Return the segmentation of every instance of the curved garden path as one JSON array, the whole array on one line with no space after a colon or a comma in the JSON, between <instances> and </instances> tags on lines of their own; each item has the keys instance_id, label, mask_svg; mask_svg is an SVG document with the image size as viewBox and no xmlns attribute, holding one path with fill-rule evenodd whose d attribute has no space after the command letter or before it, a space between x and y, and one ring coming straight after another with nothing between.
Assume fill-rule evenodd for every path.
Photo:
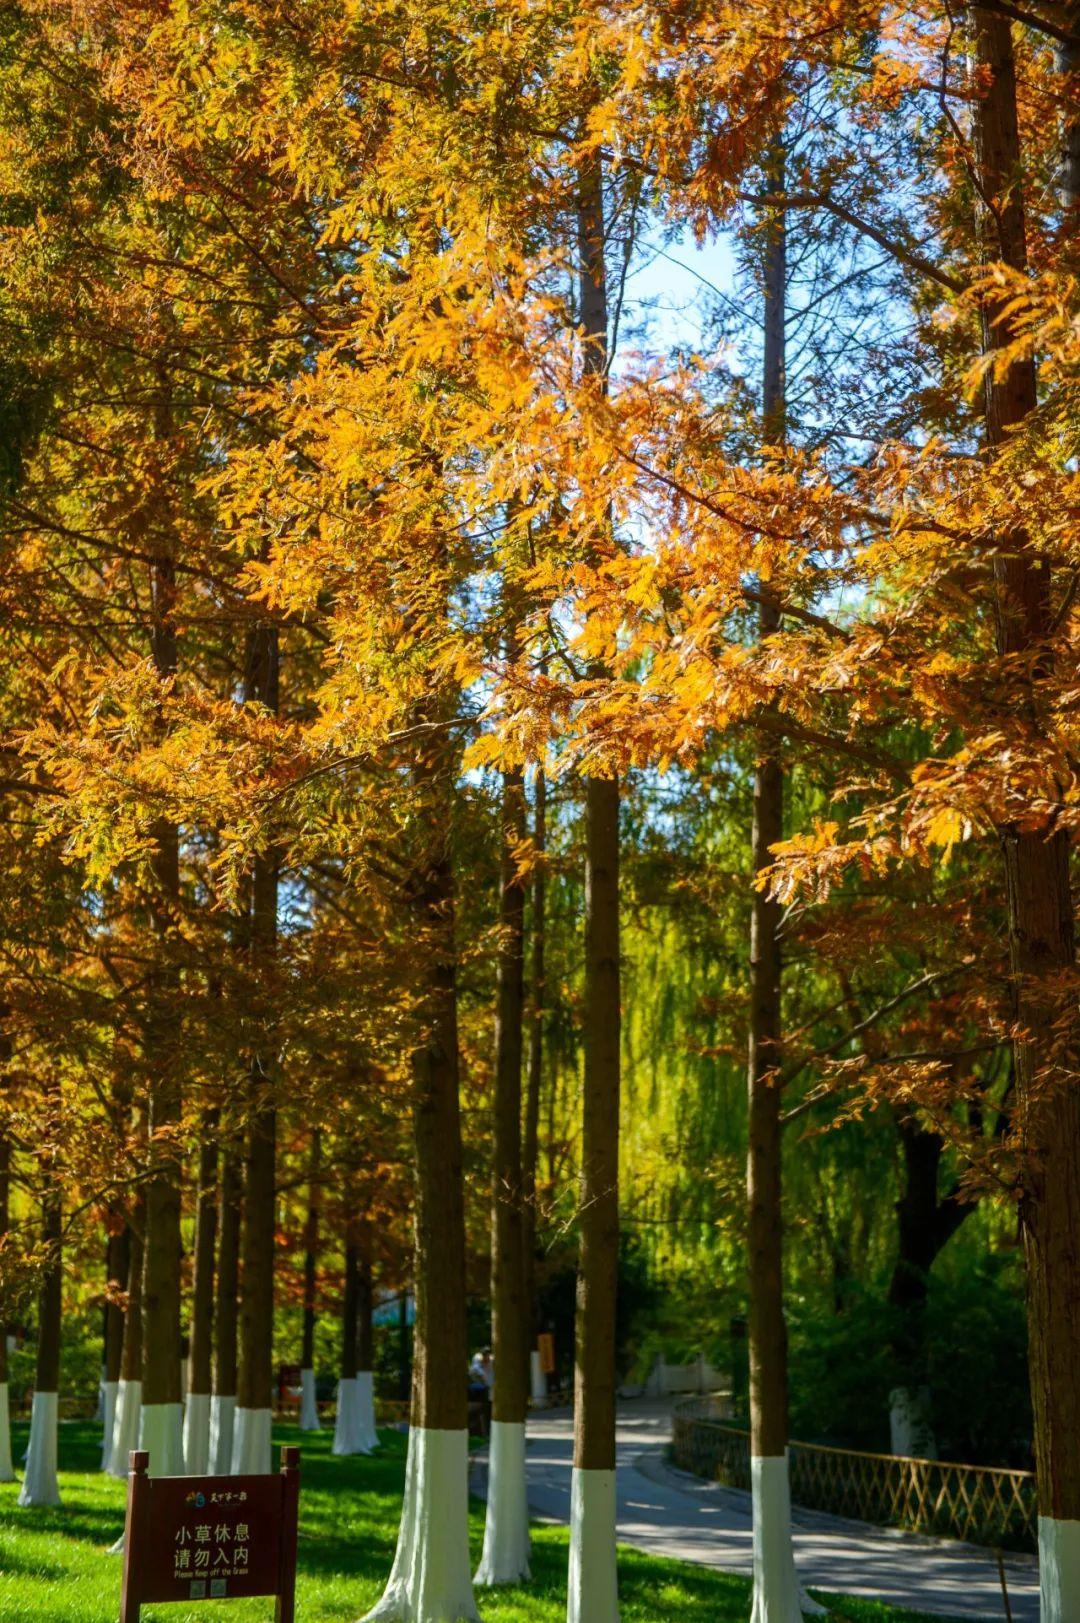
<instances>
[{"instance_id":1,"label":"curved garden path","mask_svg":"<svg viewBox=\"0 0 1080 1623\"><path fill-rule=\"evenodd\" d=\"M952 1541L932 1539L795 1509L796 1557L806 1587L873 1599L940 1617L996 1621L1006 1617L995 1558L986 1550ZM670 1401L628 1400L620 1404L618 1434L618 1529L620 1541L659 1556L681 1559L747 1575L753 1568L749 1495L697 1479L668 1465L665 1455L670 1436ZM572 1417L566 1410L531 1413L528 1426L529 1501L536 1515L565 1523L569 1521ZM1014 1623L1038 1623L1038 1580L1034 1559L1009 1556L1006 1571Z\"/></svg>"}]
</instances>

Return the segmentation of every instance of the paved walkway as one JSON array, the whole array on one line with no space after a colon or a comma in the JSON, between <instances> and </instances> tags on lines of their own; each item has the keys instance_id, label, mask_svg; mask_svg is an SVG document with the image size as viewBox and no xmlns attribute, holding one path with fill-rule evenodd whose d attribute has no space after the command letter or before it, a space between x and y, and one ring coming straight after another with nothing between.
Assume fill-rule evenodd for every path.
<instances>
[{"instance_id":1,"label":"paved walkway","mask_svg":"<svg viewBox=\"0 0 1080 1623\"><path fill-rule=\"evenodd\" d=\"M1005 1615L995 1559L985 1551L952 1541L933 1540L795 1509L796 1555L800 1573L808 1588L875 1599L935 1616L999 1622ZM749 1576L752 1569L752 1528L748 1495L702 1481L670 1467L663 1456L670 1437L670 1404L635 1399L620 1405L618 1432L618 1530L620 1540L656 1555L677 1558ZM566 1523L569 1519L572 1419L565 1410L530 1415L528 1461L530 1503L538 1515ZM1014 1623L1038 1623L1037 1573L1033 1562L1014 1557L1005 1563Z\"/></svg>"}]
</instances>

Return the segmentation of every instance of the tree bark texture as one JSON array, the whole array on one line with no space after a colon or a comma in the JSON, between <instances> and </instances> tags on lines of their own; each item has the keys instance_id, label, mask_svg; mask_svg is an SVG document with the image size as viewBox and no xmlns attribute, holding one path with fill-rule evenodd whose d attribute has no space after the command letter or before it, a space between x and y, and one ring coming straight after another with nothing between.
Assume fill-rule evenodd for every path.
<instances>
[{"instance_id":1,"label":"tree bark texture","mask_svg":"<svg viewBox=\"0 0 1080 1623\"><path fill-rule=\"evenodd\" d=\"M416 1315L413 1351L412 1418L417 1427L451 1431L467 1429L467 1339L465 1305L465 1245L462 1142L460 1116L454 887L451 854L451 818L453 787L453 755L449 744L433 744L417 772L430 833L428 849L410 889L409 904L419 938L426 943L421 1015L422 1035L411 1056L415 1182L414 1230Z\"/></svg>"},{"instance_id":2,"label":"tree bark texture","mask_svg":"<svg viewBox=\"0 0 1080 1623\"><path fill-rule=\"evenodd\" d=\"M618 1207L621 1003L620 998L619 837L620 790L617 777L590 776L585 783L586 860L584 1036L584 1062L580 1202L580 1232L576 1324L574 1465L581 1471L613 1471L615 1466L616 1320L619 1249L619 1211ZM580 317L585 339L584 367L603 389L608 357L608 320L602 166L599 154L584 160L579 175L578 241L580 265Z\"/></svg>"},{"instance_id":3,"label":"tree bark texture","mask_svg":"<svg viewBox=\"0 0 1080 1623\"><path fill-rule=\"evenodd\" d=\"M529 1331L528 1346L532 1347L540 1329L536 1280L536 1251L539 1149L545 1027L546 879L544 860L546 845L547 785L543 769L536 773L533 842L537 862L532 884L531 979L531 1000L523 1149L523 1223L524 1291Z\"/></svg>"},{"instance_id":4,"label":"tree bark texture","mask_svg":"<svg viewBox=\"0 0 1080 1623\"><path fill-rule=\"evenodd\" d=\"M785 787L783 766L776 748L761 742L754 780L751 844L753 890L751 923L748 1073L748 1156L747 1160L750 1405L751 1454L760 1458L784 1456L787 1445L787 1342L783 1300L781 1094L778 1081L782 1010L781 906L759 882L772 862L771 847L783 839ZM785 347L786 265L786 221L783 209L769 210L765 251L763 422L766 439L775 445L783 442L786 426ZM759 637L763 641L776 633L781 623L780 603L765 593L759 609ZM778 153L771 166L770 187L782 192L785 166Z\"/></svg>"},{"instance_id":5,"label":"tree bark texture","mask_svg":"<svg viewBox=\"0 0 1080 1623\"><path fill-rule=\"evenodd\" d=\"M1017 1114L1023 1136L1021 1209L1028 1280L1029 1370L1032 1391L1040 1515L1058 1520L1080 1521L1080 1092L1075 1081L1075 1012L1063 1028L1061 983L1075 970L1075 942L1067 834L1050 828L1029 828L1017 822L1002 828L1016 1033L1014 1042ZM1012 25L997 13L975 7L972 12L974 57L981 85L974 112L976 154L987 256L1022 270L1028 265ZM1024 532L999 535L995 560L999 652L1012 662L1010 711L1039 731L1037 679L1053 658L1052 582L1047 562L1033 553ZM985 388L986 445L992 457L1038 404L1034 362L1013 360L1002 377L988 373ZM984 310L984 348L991 353L1014 337L1005 307L990 300Z\"/></svg>"},{"instance_id":6,"label":"tree bark texture","mask_svg":"<svg viewBox=\"0 0 1080 1623\"><path fill-rule=\"evenodd\" d=\"M217 1221L217 1174L218 1154L217 1139L218 1119L216 1109L204 1115L198 1159L198 1170L192 1306L188 1382L188 1393L210 1394L212 1385L212 1363L215 1253Z\"/></svg>"},{"instance_id":7,"label":"tree bark texture","mask_svg":"<svg viewBox=\"0 0 1080 1623\"><path fill-rule=\"evenodd\" d=\"M528 1311L525 1294L522 1162L522 1079L524 1000L524 932L525 884L519 873L518 850L525 839L525 796L523 775L516 771L504 774L502 797L502 853L500 887L500 943L498 964L492 1192L492 1340L494 1368L492 1415L496 1421L523 1422L527 1409Z\"/></svg>"},{"instance_id":8,"label":"tree bark texture","mask_svg":"<svg viewBox=\"0 0 1080 1623\"><path fill-rule=\"evenodd\" d=\"M215 1325L213 1391L218 1397L235 1397L237 1388L237 1353L239 1258L242 1205L242 1179L236 1149L229 1144L222 1151L218 1215L218 1259L214 1315Z\"/></svg>"},{"instance_id":9,"label":"tree bark texture","mask_svg":"<svg viewBox=\"0 0 1080 1623\"><path fill-rule=\"evenodd\" d=\"M273 1399L274 1256L276 1225L276 1081L270 1043L253 1041L250 1063L249 1120L245 1150L237 1384L237 1407L252 1410L270 1409ZM278 854L272 849L257 854L253 866L250 924L250 956L255 979L264 983L274 963L277 936ZM257 702L276 715L279 702L279 641L276 627L262 623L249 636L245 702Z\"/></svg>"}]
</instances>

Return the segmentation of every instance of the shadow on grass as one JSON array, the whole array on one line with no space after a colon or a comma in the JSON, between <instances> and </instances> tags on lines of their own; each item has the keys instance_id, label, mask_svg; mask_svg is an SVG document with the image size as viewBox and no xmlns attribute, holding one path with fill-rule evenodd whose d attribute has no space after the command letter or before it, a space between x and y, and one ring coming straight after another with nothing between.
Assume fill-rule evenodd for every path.
<instances>
[{"instance_id":1,"label":"shadow on grass","mask_svg":"<svg viewBox=\"0 0 1080 1623\"><path fill-rule=\"evenodd\" d=\"M356 1623L380 1596L393 1561L404 1477L406 1438L398 1432L383 1432L383 1448L376 1457L335 1458L329 1432L299 1436L292 1425L275 1428L274 1447L301 1444L301 1508L297 1602L297 1623ZM105 1553L123 1525L124 1486L94 1471L62 1477L63 1509L15 1510L16 1487L0 1490L0 1623L115 1623L121 1574L120 1560ZM653 1557L622 1546L619 1557L622 1623L747 1623L751 1590L746 1579ZM527 1586L477 1592L483 1623L564 1623L569 1535L565 1528L546 1525L533 1529L533 1581ZM214 1603L146 1610L146 1623L269 1623L272 1602L235 1601L224 1611ZM60 1441L64 1463L96 1466L100 1456L100 1428L88 1422L66 1425ZM927 1618L840 1598L829 1616L839 1623L930 1623ZM483 1536L483 1506L475 1502L469 1507L473 1559L478 1562Z\"/></svg>"},{"instance_id":2,"label":"shadow on grass","mask_svg":"<svg viewBox=\"0 0 1080 1623\"><path fill-rule=\"evenodd\" d=\"M0 1497L0 1508L8 1518L7 1531L9 1536L25 1533L73 1543L106 1547L114 1542L124 1529L124 1501L118 1497L114 1505L96 1503L72 1488L69 1483L61 1483L62 1504L58 1507L20 1507L16 1504L18 1485Z\"/></svg>"},{"instance_id":3,"label":"shadow on grass","mask_svg":"<svg viewBox=\"0 0 1080 1623\"><path fill-rule=\"evenodd\" d=\"M19 1551L16 1546L16 1539L9 1534L0 1535L0 1571L6 1577L16 1575L21 1577L45 1582L59 1580L67 1576L68 1569L54 1562L50 1562Z\"/></svg>"}]
</instances>

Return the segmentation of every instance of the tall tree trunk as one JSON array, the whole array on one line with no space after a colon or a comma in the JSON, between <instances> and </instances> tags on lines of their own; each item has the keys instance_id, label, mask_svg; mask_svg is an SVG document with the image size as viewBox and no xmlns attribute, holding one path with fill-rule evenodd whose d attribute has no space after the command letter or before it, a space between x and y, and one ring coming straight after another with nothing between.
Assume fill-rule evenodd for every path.
<instances>
[{"instance_id":1,"label":"tall tree trunk","mask_svg":"<svg viewBox=\"0 0 1080 1623\"><path fill-rule=\"evenodd\" d=\"M759 741L753 793L749 1040L748 1047L748 1144L747 1167L750 1402L750 1439L754 1533L754 1574L753 1623L798 1623L803 1611L821 1610L800 1595L792 1543L787 1449L788 1441L787 1341L783 1299L781 1094L778 1082L782 1011L781 907L758 882L772 862L771 848L783 838L785 790L783 765L776 747ZM781 445L786 437L786 319L787 239L785 210L773 208L766 212L764 278L763 431L766 444ZM758 637L763 643L779 631L782 604L769 593L764 593L759 610ZM785 184L784 152L778 145L770 155L768 188L782 194Z\"/></svg>"},{"instance_id":2,"label":"tall tree trunk","mask_svg":"<svg viewBox=\"0 0 1080 1623\"><path fill-rule=\"evenodd\" d=\"M585 821L584 1066L575 1365L575 1419L567 1623L616 1623L619 1615L616 1557L616 1310L619 1252L618 1170L619 1166L620 1063L619 786L617 777L591 776L585 782ZM578 229L580 319L585 338L584 371L604 389L608 357L608 322L602 163L598 153L583 161L579 174Z\"/></svg>"},{"instance_id":3,"label":"tall tree trunk","mask_svg":"<svg viewBox=\"0 0 1080 1623\"><path fill-rule=\"evenodd\" d=\"M210 1472L216 1475L230 1474L232 1465L237 1379L239 1260L242 1207L242 1180L236 1144L227 1141L222 1151L218 1215L218 1258L215 1307L215 1333L210 1435Z\"/></svg>"},{"instance_id":4,"label":"tall tree trunk","mask_svg":"<svg viewBox=\"0 0 1080 1623\"><path fill-rule=\"evenodd\" d=\"M0 1290L0 1482L12 1482L15 1478L11 1452L7 1341L8 1305ZM0 1248L4 1245L8 1234L11 1172L11 1142L6 1132L0 1124ZM0 1034L0 1064L10 1058L10 1049L6 1036ZM0 1009L0 1019L4 1016L6 1010Z\"/></svg>"},{"instance_id":5,"label":"tall tree trunk","mask_svg":"<svg viewBox=\"0 0 1080 1623\"><path fill-rule=\"evenodd\" d=\"M152 1474L183 1474L181 1339L181 1089L180 975L175 959L180 892L178 831L175 824L160 818L154 828L152 911L158 960L149 978L145 1060L148 1068L148 1168L145 1186L145 1222L142 1293L143 1335L142 1407L140 1446L149 1451ZM151 651L157 676L165 683L174 679L177 669L175 563L169 554L158 554L151 567Z\"/></svg>"},{"instance_id":6,"label":"tall tree trunk","mask_svg":"<svg viewBox=\"0 0 1080 1623\"><path fill-rule=\"evenodd\" d=\"M359 1310L359 1251L354 1223L350 1221L344 1256L340 1367L337 1400L337 1413L333 1451L338 1456L364 1452L357 1444L356 1399L358 1314Z\"/></svg>"},{"instance_id":7,"label":"tall tree trunk","mask_svg":"<svg viewBox=\"0 0 1080 1623\"><path fill-rule=\"evenodd\" d=\"M546 849L547 781L543 769L538 769L535 782L533 843L536 860L532 889L532 932L531 1001L522 1171L524 1210L523 1236L524 1290L529 1337L531 1386L534 1403L546 1401L546 1379L540 1366L537 1338L540 1328L536 1278L538 1207L539 1134L542 1092L545 1025L546 883L545 856Z\"/></svg>"},{"instance_id":8,"label":"tall tree trunk","mask_svg":"<svg viewBox=\"0 0 1080 1623\"><path fill-rule=\"evenodd\" d=\"M304 1284L301 1362L301 1396L299 1426L302 1431L317 1431L321 1429L317 1404L314 1369L317 1277L321 1191L321 1132L317 1126L312 1131L310 1146L308 1210L304 1238Z\"/></svg>"},{"instance_id":9,"label":"tall tree trunk","mask_svg":"<svg viewBox=\"0 0 1080 1623\"><path fill-rule=\"evenodd\" d=\"M360 1249L357 1289L356 1375L357 1407L357 1440L363 1453L373 1453L380 1445L376 1424L374 1394L374 1285L369 1235L366 1230Z\"/></svg>"},{"instance_id":10,"label":"tall tree trunk","mask_svg":"<svg viewBox=\"0 0 1080 1623\"><path fill-rule=\"evenodd\" d=\"M138 1447L141 1417L143 1342L142 1292L145 1209L141 1192L131 1211L129 1223L130 1233L127 1302L125 1310L119 1384L113 1432L107 1470L113 1476L124 1479L128 1476L130 1452Z\"/></svg>"},{"instance_id":11,"label":"tall tree trunk","mask_svg":"<svg viewBox=\"0 0 1080 1623\"><path fill-rule=\"evenodd\" d=\"M393 1568L382 1600L368 1616L368 1622L436 1618L451 1623L477 1619L470 1574L467 1511L468 1444L464 1194L460 1112L454 881L452 861L452 815L456 759L448 729L440 729L417 765L418 816L428 831L429 849L415 876L408 898L416 939L425 943L419 1041L411 1056L415 1187L415 1321L411 1427L402 1520Z\"/></svg>"},{"instance_id":12,"label":"tall tree trunk","mask_svg":"<svg viewBox=\"0 0 1080 1623\"><path fill-rule=\"evenodd\" d=\"M250 1063L249 1118L244 1169L244 1208L242 1233L236 1419L232 1467L234 1474L270 1473L273 1376L274 1249L276 1225L276 1085L274 1060L265 1041L253 1050ZM272 849L255 856L251 903L251 965L262 995L277 950L278 854ZM276 715L279 701L279 641L276 627L261 624L249 638L245 702L259 702Z\"/></svg>"},{"instance_id":13,"label":"tall tree trunk","mask_svg":"<svg viewBox=\"0 0 1080 1623\"><path fill-rule=\"evenodd\" d=\"M54 1153L43 1157L42 1238L47 1260L39 1297L37 1353L29 1446L23 1483L17 1502L20 1506L56 1506L60 1504L57 1470L57 1455L62 1313L62 1200L60 1183Z\"/></svg>"},{"instance_id":14,"label":"tall tree trunk","mask_svg":"<svg viewBox=\"0 0 1080 1623\"><path fill-rule=\"evenodd\" d=\"M364 1249L360 1258L358 1284L357 1327L356 1343L357 1347L356 1365L357 1373L372 1372L374 1368L374 1286L372 1265L370 1257Z\"/></svg>"},{"instance_id":15,"label":"tall tree trunk","mask_svg":"<svg viewBox=\"0 0 1080 1623\"><path fill-rule=\"evenodd\" d=\"M103 1471L108 1469L111 1454L121 1370L124 1328L124 1313L116 1296L127 1291L129 1283L131 1238L130 1225L120 1213L111 1213L106 1252L106 1302L104 1312L104 1368L103 1437L101 1467Z\"/></svg>"},{"instance_id":16,"label":"tall tree trunk","mask_svg":"<svg viewBox=\"0 0 1080 1623\"><path fill-rule=\"evenodd\" d=\"M522 1582L530 1577L528 1515L525 1466L529 1311L525 1290L522 1161L522 1081L524 998L524 920L526 888L520 869L520 852L526 833L525 779L519 769L503 775L501 820L500 943L498 961L492 1193L492 1236L491 1269L494 1381L485 1534L482 1558L474 1581L483 1586Z\"/></svg>"},{"instance_id":17,"label":"tall tree trunk","mask_svg":"<svg viewBox=\"0 0 1080 1623\"><path fill-rule=\"evenodd\" d=\"M1062 1028L1061 978L1076 969L1068 832L1015 824L1002 828L1016 1031L1014 1046L1017 1114L1023 1141L1021 1216L1027 1265L1029 1350L1038 1490L1043 1623L1063 1623L1080 1615L1080 1092L1075 1083L1074 1013ZM991 10L972 9L974 56L982 88L974 103L975 144L988 256L1023 271L1028 263L1012 31L1010 22ZM1052 583L1048 563L1032 551L1025 533L999 535L995 559L998 651L1035 673L1045 673L1053 657ZM985 387L986 443L992 457L1037 405L1034 361L1017 359L1000 374L988 370ZM989 353L1009 344L1015 335L1005 305L989 299L984 310L984 349ZM1038 733L1038 697L1024 677L1014 679L1014 710ZM1068 1030L1069 1052L1063 1052L1062 1029Z\"/></svg>"},{"instance_id":18,"label":"tall tree trunk","mask_svg":"<svg viewBox=\"0 0 1080 1623\"><path fill-rule=\"evenodd\" d=\"M209 1469L215 1250L217 1222L218 1111L214 1108L204 1112L201 1128L198 1166L193 1289L188 1382L184 1421L184 1450L186 1471L192 1475L205 1475Z\"/></svg>"}]
</instances>

